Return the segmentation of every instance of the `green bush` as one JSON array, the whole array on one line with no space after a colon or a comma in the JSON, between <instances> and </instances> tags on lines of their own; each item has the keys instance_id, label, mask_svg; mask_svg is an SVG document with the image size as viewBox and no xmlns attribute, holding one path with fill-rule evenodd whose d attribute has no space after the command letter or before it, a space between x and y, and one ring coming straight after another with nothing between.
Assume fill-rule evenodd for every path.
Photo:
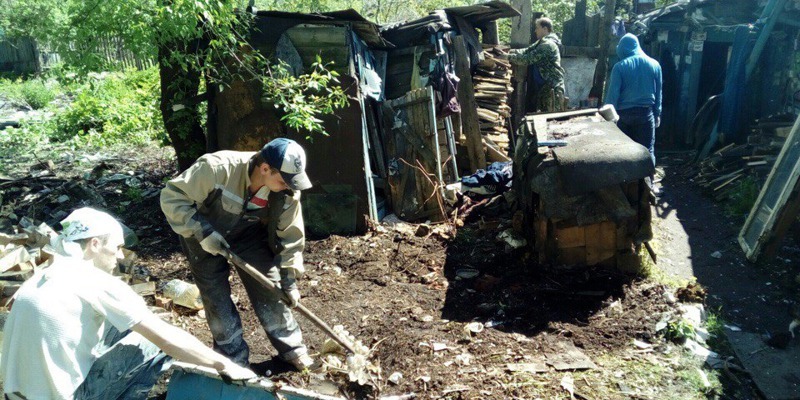
<instances>
[{"instance_id":1,"label":"green bush","mask_svg":"<svg viewBox=\"0 0 800 400\"><path fill-rule=\"evenodd\" d=\"M26 81L22 85L20 93L23 101L33 109L42 109L55 99L56 95L56 91L48 84L40 79L35 79Z\"/></svg>"},{"instance_id":2,"label":"green bush","mask_svg":"<svg viewBox=\"0 0 800 400\"><path fill-rule=\"evenodd\" d=\"M41 78L26 79L18 78L16 80L4 79L0 79L0 91L6 99L18 106L28 106L33 109L42 109L55 99L55 98L60 91L58 82L48 82Z\"/></svg>"},{"instance_id":3,"label":"green bush","mask_svg":"<svg viewBox=\"0 0 800 400\"><path fill-rule=\"evenodd\" d=\"M125 73L114 73L90 79L77 94L69 107L55 116L53 129L50 135L50 139L57 142L73 141L78 145L106 146L123 143L137 145L147 143L154 140L163 141L166 136L158 105L159 87L158 69L152 68L144 71L129 71Z\"/></svg>"}]
</instances>

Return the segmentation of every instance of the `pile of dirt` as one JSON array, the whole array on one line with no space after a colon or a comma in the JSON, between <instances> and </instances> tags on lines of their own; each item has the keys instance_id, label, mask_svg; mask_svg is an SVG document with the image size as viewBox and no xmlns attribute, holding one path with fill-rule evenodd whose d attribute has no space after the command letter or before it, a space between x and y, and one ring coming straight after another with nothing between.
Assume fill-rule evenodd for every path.
<instances>
[{"instance_id":1,"label":"pile of dirt","mask_svg":"<svg viewBox=\"0 0 800 400\"><path fill-rule=\"evenodd\" d=\"M540 364L546 370L552 370L554 356L564 352L565 345L593 358L621 348L629 348L634 339L651 340L658 317L670 307L663 300L664 287L635 279L617 271L595 268L562 269L529 264L524 250L509 250L494 238L511 225L510 214L493 211L492 215L479 216L455 233L441 234L442 229L419 229L412 225L379 226L367 235L352 237L332 236L319 240L310 240L304 254L307 272L299 282L304 304L330 325L341 325L373 350L371 359L383 369L373 386L360 387L347 382L346 376L296 373L274 358L275 354L255 316L239 277L232 273L233 296L240 311L255 370L294 385L315 388L320 381L331 381L343 394L353 398L415 393L421 398L530 398L543 389L504 384L526 373L514 366ZM75 168L72 177L58 176L60 186L79 178L105 201L106 207L137 233L139 263L158 284L175 278L193 281L176 237L161 214L157 196L132 196L122 180L100 186L82 177L85 172ZM176 172L162 163L133 158L113 164L103 177L130 170L145 189L163 187L163 180ZM172 321L210 345L211 335L202 316L176 306ZM311 354L319 352L327 336L298 315ZM17 201L15 213L46 221L45 209ZM562 391L557 382L552 383L553 395ZM69 206L93 205L83 201ZM40 193L45 187L26 191Z\"/></svg>"}]
</instances>

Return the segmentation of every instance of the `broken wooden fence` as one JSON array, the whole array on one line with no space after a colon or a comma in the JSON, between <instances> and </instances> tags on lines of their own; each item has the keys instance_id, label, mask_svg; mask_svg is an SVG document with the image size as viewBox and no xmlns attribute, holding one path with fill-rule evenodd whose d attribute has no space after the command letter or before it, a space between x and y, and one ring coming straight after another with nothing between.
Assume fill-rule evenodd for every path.
<instances>
[{"instance_id":1,"label":"broken wooden fence","mask_svg":"<svg viewBox=\"0 0 800 400\"><path fill-rule=\"evenodd\" d=\"M428 219L432 221L441 221L445 218L442 207L442 159L439 136L434 110L434 93L431 87L413 90L404 96L394 100L386 101L383 105L383 114L385 121L384 141L389 165L388 183L391 201L396 215L405 220Z\"/></svg>"}]
</instances>

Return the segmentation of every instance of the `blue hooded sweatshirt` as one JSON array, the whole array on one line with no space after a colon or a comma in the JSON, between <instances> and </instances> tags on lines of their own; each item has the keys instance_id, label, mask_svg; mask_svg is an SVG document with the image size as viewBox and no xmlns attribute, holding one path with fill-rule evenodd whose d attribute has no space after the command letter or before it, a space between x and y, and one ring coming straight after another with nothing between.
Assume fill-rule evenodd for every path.
<instances>
[{"instance_id":1,"label":"blue hooded sweatshirt","mask_svg":"<svg viewBox=\"0 0 800 400\"><path fill-rule=\"evenodd\" d=\"M659 118L661 113L662 91L662 71L658 62L645 54L640 47L638 39L635 35L628 33L621 38L616 49L620 61L613 66L604 104L612 104L618 110L623 110L635 107L652 107L654 118Z\"/></svg>"}]
</instances>

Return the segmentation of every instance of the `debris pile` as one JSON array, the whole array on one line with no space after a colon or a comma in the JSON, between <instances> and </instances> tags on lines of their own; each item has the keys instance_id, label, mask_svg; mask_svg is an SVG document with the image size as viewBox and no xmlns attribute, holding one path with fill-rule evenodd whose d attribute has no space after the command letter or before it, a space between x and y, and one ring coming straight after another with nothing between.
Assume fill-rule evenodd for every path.
<instances>
[{"instance_id":1,"label":"debris pile","mask_svg":"<svg viewBox=\"0 0 800 400\"><path fill-rule=\"evenodd\" d=\"M475 99L478 106L477 112L479 117L480 130L489 151L490 156L493 148L503 154L507 154L509 145L508 122L511 111L508 101L509 95L513 90L511 83L511 65L507 58L508 47L499 45L484 45L483 59L477 66L472 78L474 83Z\"/></svg>"},{"instance_id":2,"label":"debris pile","mask_svg":"<svg viewBox=\"0 0 800 400\"><path fill-rule=\"evenodd\" d=\"M10 234L0 232L0 286L2 290L0 297L0 307L7 307L11 301L13 296L25 280L31 277L35 271L48 267L52 262L54 253L49 244L51 239L57 235L47 224L35 225L29 218L22 218L15 232Z\"/></svg>"},{"instance_id":3,"label":"debris pile","mask_svg":"<svg viewBox=\"0 0 800 400\"><path fill-rule=\"evenodd\" d=\"M377 386L377 382L381 381L381 367L369 361L371 351L368 347L364 345L340 325L337 325L332 328L339 336L347 339L355 351L355 354L349 354L345 357L345 350L342 346L332 339L328 339L324 342L321 352L322 368L327 371L333 373L338 373L347 375L349 381L362 386L367 385Z\"/></svg>"},{"instance_id":4,"label":"debris pile","mask_svg":"<svg viewBox=\"0 0 800 400\"><path fill-rule=\"evenodd\" d=\"M699 163L699 170L694 178L694 182L707 190L717 201L728 199L739 190L739 186L734 183L742 182L747 179L752 179L758 188L762 186L770 172L777 158L792 127L792 122L778 116L771 116L756 121L746 143L742 144L732 143L721 148Z\"/></svg>"}]
</instances>

